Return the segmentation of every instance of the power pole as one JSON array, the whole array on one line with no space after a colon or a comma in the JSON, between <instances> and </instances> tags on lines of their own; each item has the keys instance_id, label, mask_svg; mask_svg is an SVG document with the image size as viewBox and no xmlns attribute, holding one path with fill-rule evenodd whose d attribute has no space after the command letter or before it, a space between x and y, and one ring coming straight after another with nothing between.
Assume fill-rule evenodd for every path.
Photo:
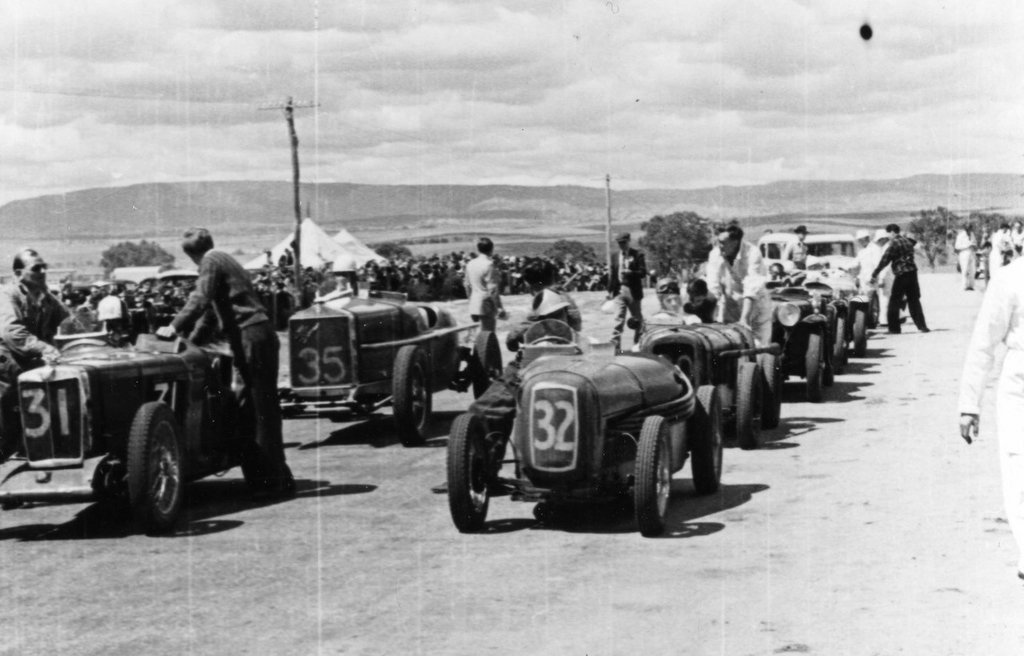
<instances>
[{"instance_id":1,"label":"power pole","mask_svg":"<svg viewBox=\"0 0 1024 656\"><path fill-rule=\"evenodd\" d=\"M319 103L309 102L295 102L292 97L288 97L285 103L259 105L259 110L283 109L287 124L290 138L293 175L295 227L294 247L293 251L294 259L294 279L296 299L301 304L302 290L301 237L302 217L300 195L300 179L298 153L298 139L294 124L294 108L313 108L318 107Z\"/></svg>"},{"instance_id":2,"label":"power pole","mask_svg":"<svg viewBox=\"0 0 1024 656\"><path fill-rule=\"evenodd\" d=\"M612 214L611 203L610 178L610 174L606 174L606 211L607 213L605 230L606 242L606 265L609 278L608 282L609 288L611 284L610 278L612 269L612 249L611 245L612 241L611 236Z\"/></svg>"}]
</instances>

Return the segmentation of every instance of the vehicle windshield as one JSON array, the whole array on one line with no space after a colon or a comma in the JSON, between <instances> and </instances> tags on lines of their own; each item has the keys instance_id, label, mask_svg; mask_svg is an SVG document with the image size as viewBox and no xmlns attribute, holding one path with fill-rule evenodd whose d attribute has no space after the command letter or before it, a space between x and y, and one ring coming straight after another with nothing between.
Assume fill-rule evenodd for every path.
<instances>
[{"instance_id":1,"label":"vehicle windshield","mask_svg":"<svg viewBox=\"0 0 1024 656\"><path fill-rule=\"evenodd\" d=\"M782 244L774 242L761 243L761 253L764 258L773 259L782 259Z\"/></svg>"},{"instance_id":2,"label":"vehicle windshield","mask_svg":"<svg viewBox=\"0 0 1024 656\"><path fill-rule=\"evenodd\" d=\"M851 257L855 256L855 248L852 242L838 241L836 242L808 243L808 254L814 256L819 257L837 255Z\"/></svg>"}]
</instances>

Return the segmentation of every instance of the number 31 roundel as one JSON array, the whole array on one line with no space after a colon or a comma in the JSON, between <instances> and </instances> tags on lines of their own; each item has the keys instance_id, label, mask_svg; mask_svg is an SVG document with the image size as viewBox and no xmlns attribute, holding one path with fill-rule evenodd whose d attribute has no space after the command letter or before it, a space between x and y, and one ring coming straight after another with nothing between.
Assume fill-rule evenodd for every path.
<instances>
[{"instance_id":1,"label":"number 31 roundel","mask_svg":"<svg viewBox=\"0 0 1024 656\"><path fill-rule=\"evenodd\" d=\"M533 464L536 469L551 471L566 471L575 468L577 458L579 437L577 410L577 389L568 386L554 383L538 383L531 389L529 424L529 438Z\"/></svg>"}]
</instances>

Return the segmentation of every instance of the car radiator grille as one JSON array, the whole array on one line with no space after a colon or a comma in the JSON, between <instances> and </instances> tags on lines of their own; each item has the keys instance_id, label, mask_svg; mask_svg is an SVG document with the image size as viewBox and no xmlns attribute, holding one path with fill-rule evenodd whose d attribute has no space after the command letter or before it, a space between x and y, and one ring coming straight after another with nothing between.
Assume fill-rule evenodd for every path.
<instances>
[{"instance_id":1,"label":"car radiator grille","mask_svg":"<svg viewBox=\"0 0 1024 656\"><path fill-rule=\"evenodd\" d=\"M19 383L19 395L23 437L26 455L29 461L82 460L83 454L82 398L78 379L71 378L40 383Z\"/></svg>"}]
</instances>

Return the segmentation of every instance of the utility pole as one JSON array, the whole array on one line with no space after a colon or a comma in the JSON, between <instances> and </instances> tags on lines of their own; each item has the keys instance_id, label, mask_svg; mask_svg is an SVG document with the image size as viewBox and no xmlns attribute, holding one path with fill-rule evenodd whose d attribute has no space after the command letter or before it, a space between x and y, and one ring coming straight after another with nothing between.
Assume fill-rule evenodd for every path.
<instances>
[{"instance_id":1,"label":"utility pole","mask_svg":"<svg viewBox=\"0 0 1024 656\"><path fill-rule=\"evenodd\" d=\"M295 102L292 97L288 97L285 103L259 105L259 110L283 109L287 123L290 139L293 176L295 228L294 235L294 279L296 299L301 304L302 292L301 237L301 231L302 217L300 195L298 148L298 139L294 124L294 108L313 108L318 107L319 103L309 102Z\"/></svg>"},{"instance_id":2,"label":"utility pole","mask_svg":"<svg viewBox=\"0 0 1024 656\"><path fill-rule=\"evenodd\" d=\"M609 278L608 283L609 287L612 284L610 279L612 268L612 249L611 245L612 241L611 236L612 214L611 203L610 178L610 174L606 174L606 213L607 211L605 237L606 235L606 265Z\"/></svg>"}]
</instances>

